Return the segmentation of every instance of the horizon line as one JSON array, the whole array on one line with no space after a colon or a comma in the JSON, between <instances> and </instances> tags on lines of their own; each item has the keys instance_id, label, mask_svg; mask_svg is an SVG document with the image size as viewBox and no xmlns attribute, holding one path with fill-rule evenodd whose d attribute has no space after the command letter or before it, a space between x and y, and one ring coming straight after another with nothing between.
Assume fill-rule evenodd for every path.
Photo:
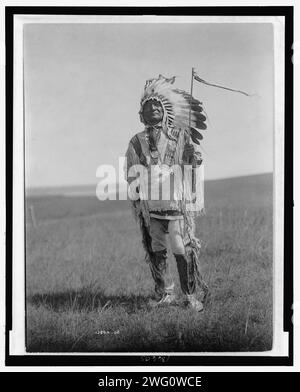
<instances>
[{"instance_id":1,"label":"horizon line","mask_svg":"<svg viewBox=\"0 0 300 392\"><path fill-rule=\"evenodd\" d=\"M67 184L53 185L29 186L25 186L25 189L31 190L38 189L52 189L64 187L66 188L79 187L93 187L97 185L97 182L93 183L90 183L86 184L80 183L82 184ZM210 178L204 180L204 182L209 181L215 181L222 180L239 178L246 177L251 177L270 174L273 174L273 171L269 171L267 172L252 173L248 174L240 175L224 177ZM117 182L117 186L118 185L123 183ZM126 181L123 182L126 183Z\"/></svg>"}]
</instances>

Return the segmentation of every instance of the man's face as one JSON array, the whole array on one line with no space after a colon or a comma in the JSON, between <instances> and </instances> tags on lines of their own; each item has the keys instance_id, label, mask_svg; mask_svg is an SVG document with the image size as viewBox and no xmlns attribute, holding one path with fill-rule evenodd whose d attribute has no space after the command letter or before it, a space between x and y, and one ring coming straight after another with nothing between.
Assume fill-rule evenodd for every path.
<instances>
[{"instance_id":1,"label":"man's face","mask_svg":"<svg viewBox=\"0 0 300 392\"><path fill-rule=\"evenodd\" d=\"M148 100L143 106L142 114L144 119L147 124L151 125L155 125L162 121L163 117L163 108L161 104L157 101L153 100Z\"/></svg>"}]
</instances>

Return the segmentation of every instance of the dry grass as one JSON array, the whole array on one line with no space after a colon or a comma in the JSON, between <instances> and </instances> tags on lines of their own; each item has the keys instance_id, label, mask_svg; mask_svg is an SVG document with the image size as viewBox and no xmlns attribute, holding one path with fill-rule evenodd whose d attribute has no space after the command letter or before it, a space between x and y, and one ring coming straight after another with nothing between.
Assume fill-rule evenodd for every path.
<instances>
[{"instance_id":1,"label":"dry grass","mask_svg":"<svg viewBox=\"0 0 300 392\"><path fill-rule=\"evenodd\" d=\"M144 261L144 253L140 243L140 235L126 202L97 202L92 210L90 198L63 198L64 212L59 198L30 200L35 206L39 224L37 229L27 224L27 350L31 352L133 352L150 351L161 352L184 351L188 352L211 351L264 351L272 348L272 189L269 176L262 176L216 182L208 185L206 194L207 206L206 215L197 222L198 237L203 241L202 256L203 273L210 286L211 294L203 313L197 314L181 305L158 309L153 309L150 305L153 294L153 283L148 265ZM170 264L178 286L178 279L174 260L170 255ZM57 212L60 208L62 218L57 218Z\"/></svg>"}]
</instances>

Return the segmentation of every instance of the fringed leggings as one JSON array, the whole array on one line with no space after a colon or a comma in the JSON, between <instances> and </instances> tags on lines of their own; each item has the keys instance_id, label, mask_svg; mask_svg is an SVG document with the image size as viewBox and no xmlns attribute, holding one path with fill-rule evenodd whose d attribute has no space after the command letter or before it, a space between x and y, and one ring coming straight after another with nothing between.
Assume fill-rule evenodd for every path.
<instances>
[{"instance_id":1,"label":"fringed leggings","mask_svg":"<svg viewBox=\"0 0 300 392\"><path fill-rule=\"evenodd\" d=\"M193 263L193 260L187 255L183 240L183 229L184 221L179 219L173 220L150 218L150 226L151 246L154 254L150 262L151 271L155 284L155 291L160 295L172 292L174 288L173 280L167 272L167 241L168 235L170 240L171 249L176 259L181 288L184 294L193 294L196 288L196 282Z\"/></svg>"}]
</instances>

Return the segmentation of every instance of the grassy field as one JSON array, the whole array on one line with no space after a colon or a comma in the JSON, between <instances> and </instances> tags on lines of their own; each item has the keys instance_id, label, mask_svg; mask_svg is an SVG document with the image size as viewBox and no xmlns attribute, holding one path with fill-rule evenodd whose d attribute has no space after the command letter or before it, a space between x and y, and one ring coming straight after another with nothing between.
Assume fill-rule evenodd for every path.
<instances>
[{"instance_id":1,"label":"grassy field","mask_svg":"<svg viewBox=\"0 0 300 392\"><path fill-rule=\"evenodd\" d=\"M212 292L203 312L198 314L182 305L154 309L151 305L153 294L153 283L140 241L140 236L127 201L109 201L101 202L92 197L35 196L27 199L27 205L34 207L38 225L35 229L28 218L26 228L27 350L33 352L175 352L264 351L272 349L272 174L206 182L205 187L206 215L197 221L197 233L202 242L202 272ZM175 277L179 299L180 293L174 259L170 255L170 268Z\"/></svg>"}]
</instances>

